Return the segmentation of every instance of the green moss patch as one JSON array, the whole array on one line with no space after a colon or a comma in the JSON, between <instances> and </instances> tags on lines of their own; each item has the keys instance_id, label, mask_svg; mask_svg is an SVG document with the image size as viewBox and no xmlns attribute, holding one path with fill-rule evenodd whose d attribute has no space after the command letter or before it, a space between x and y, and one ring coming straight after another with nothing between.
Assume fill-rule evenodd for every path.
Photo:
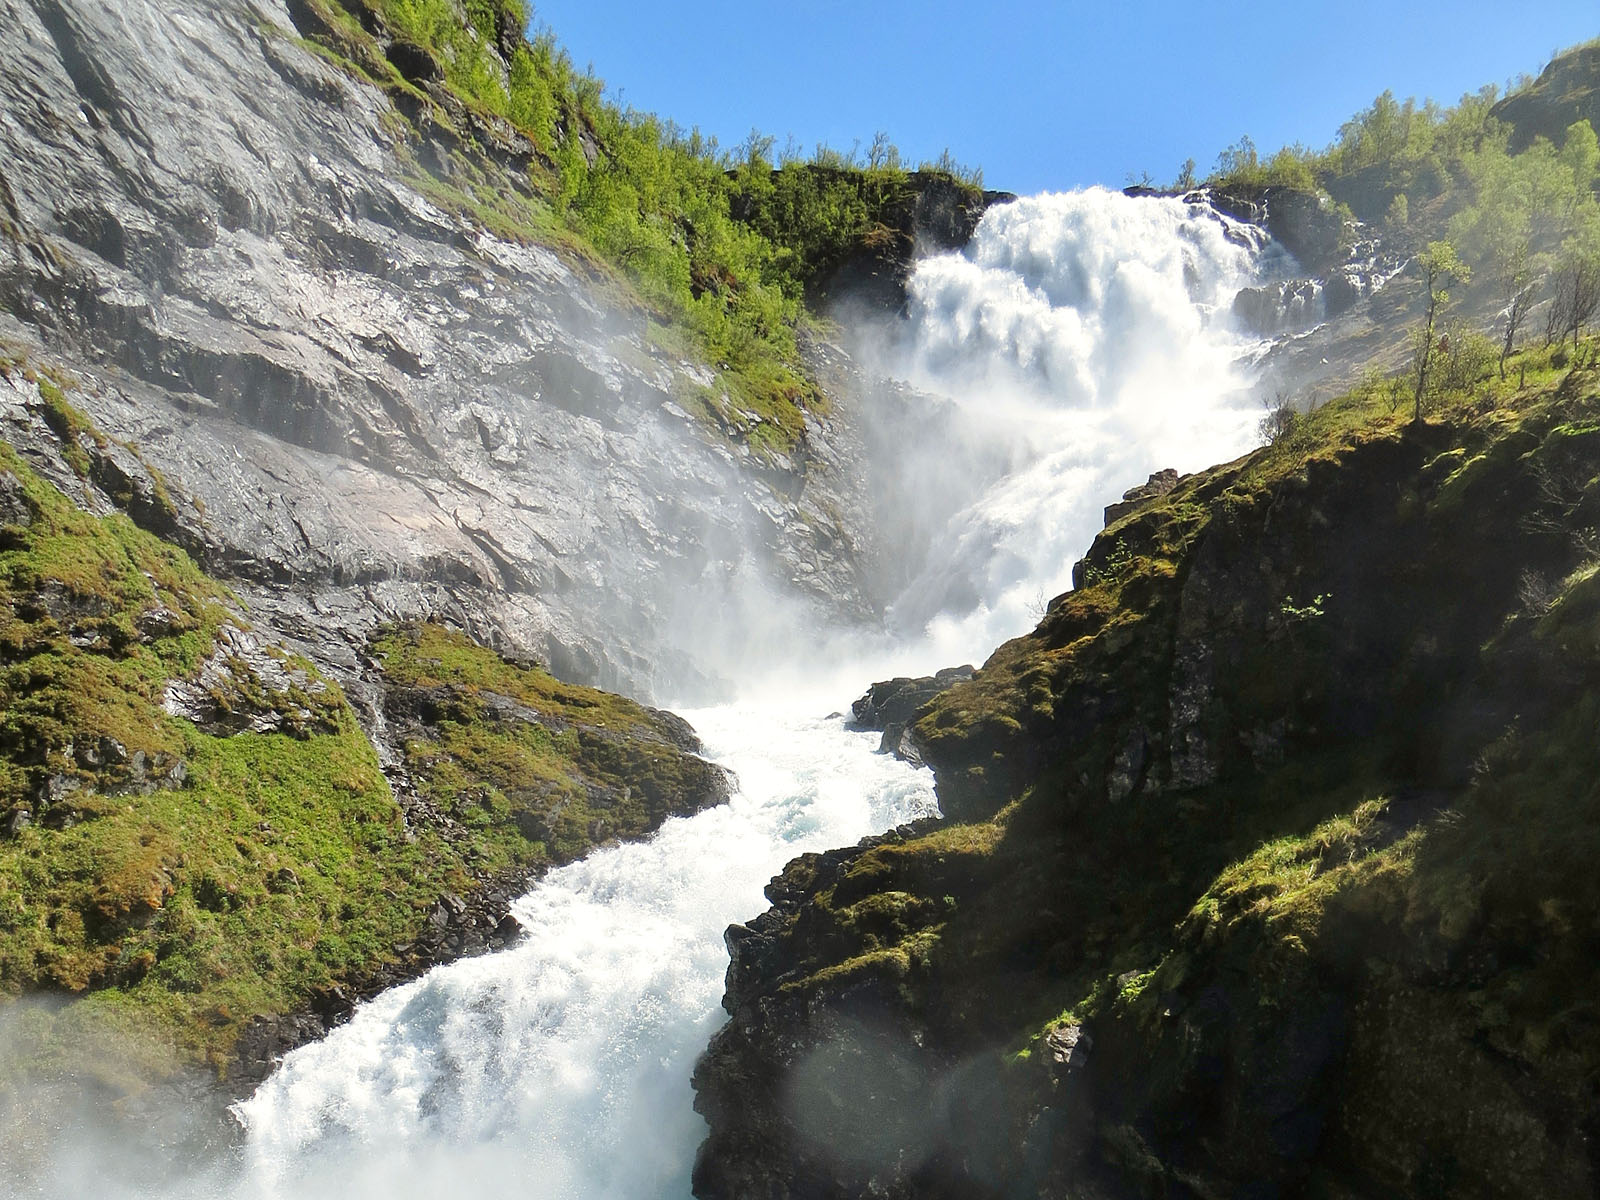
<instances>
[{"instance_id":1,"label":"green moss patch","mask_svg":"<svg viewBox=\"0 0 1600 1200\"><path fill-rule=\"evenodd\" d=\"M407 819L340 689L313 667L246 633L226 593L186 556L121 515L88 515L0 443L0 926L0 996L51 994L72 1002L25 1013L40 1029L28 1071L87 1071L115 1089L147 1083L138 1064L205 1061L226 1070L241 1033L257 1019L302 1011L334 987L363 988L393 964L403 966L444 896L469 895L490 880L520 879L615 837L642 836L670 814L693 811L726 796L725 776L693 753L693 736L680 720L599 691L567 685L433 625L386 632L374 645L394 717L407 722L406 764L424 802ZM129 1038L147 1050L96 1066L83 1047Z\"/></svg>"},{"instance_id":2,"label":"green moss patch","mask_svg":"<svg viewBox=\"0 0 1600 1200\"><path fill-rule=\"evenodd\" d=\"M423 798L473 833L475 850L491 868L512 864L533 867L568 861L609 839L641 836L669 816L690 813L726 797L723 772L698 757L692 734L680 720L600 690L563 683L536 666L515 663L441 626L424 624L392 629L375 638L374 652L385 674L389 720L404 730L406 768Z\"/></svg>"}]
</instances>

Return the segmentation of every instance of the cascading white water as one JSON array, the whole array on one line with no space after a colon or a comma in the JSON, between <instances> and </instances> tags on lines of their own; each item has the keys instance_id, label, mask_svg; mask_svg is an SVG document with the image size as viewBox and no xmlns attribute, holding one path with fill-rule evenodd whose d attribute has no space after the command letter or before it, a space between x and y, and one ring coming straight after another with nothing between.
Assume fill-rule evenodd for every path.
<instances>
[{"instance_id":1,"label":"cascading white water","mask_svg":"<svg viewBox=\"0 0 1600 1200\"><path fill-rule=\"evenodd\" d=\"M528 936L503 953L458 962L380 996L325 1040L297 1051L239 1111L249 1130L247 1178L252 1193L273 1198L449 1195L468 1185L472 1194L627 1200L686 1196L689 1167L704 1126L692 1110L689 1070L717 1024L726 958L721 936L726 925L761 910L765 882L796 854L854 843L859 837L936 811L928 774L874 753L876 736L843 731L841 720L761 705L689 713L714 757L739 767L741 787L730 805L668 823L650 842L612 847L548 876L514 907Z\"/></svg>"},{"instance_id":2,"label":"cascading white water","mask_svg":"<svg viewBox=\"0 0 1600 1200\"><path fill-rule=\"evenodd\" d=\"M983 656L1000 641L1032 627L1045 600L1068 589L1071 566L1101 527L1103 506L1162 467L1189 472L1229 458L1250 447L1260 414L1239 362L1255 341L1234 328L1230 309L1239 289L1261 281L1263 236L1254 228L1225 222L1208 206L1171 198L1132 198L1102 189L1028 197L989 210L965 252L924 260L911 282L914 335L907 368L919 384L950 396L963 410L972 436L1009 442L1014 469L985 485L938 539L923 570L895 606L901 628L926 632L944 663Z\"/></svg>"},{"instance_id":3,"label":"cascading white water","mask_svg":"<svg viewBox=\"0 0 1600 1200\"><path fill-rule=\"evenodd\" d=\"M730 805L668 824L649 842L612 848L544 877L514 909L528 936L508 951L454 964L377 998L322 1042L299 1049L238 1111L248 1130L238 1193L272 1198L510 1194L581 1199L687 1197L689 1164L704 1128L691 1109L689 1070L720 1018L725 926L763 909L762 884L796 853L850 844L865 834L935 811L928 774L873 752L875 735L852 734L811 704L784 708L747 704L689 714L714 756L739 773L741 789ZM910 373L958 400L977 426L1010 441L1016 469L983 485L934 547L920 578L896 607L913 637L899 646L899 664L931 669L976 655L1028 626L1036 599L1064 589L1070 564L1099 527L1099 507L1157 467L1197 468L1247 449L1255 423L1234 365L1242 344L1223 316L1234 291L1255 279L1255 254L1212 215L1176 200L1138 200L1097 190L1024 199L989 213L967 253L923 262L913 282L915 345ZM854 686L868 682L883 664L840 663ZM796 631L797 647L830 643L814 631Z\"/></svg>"}]
</instances>

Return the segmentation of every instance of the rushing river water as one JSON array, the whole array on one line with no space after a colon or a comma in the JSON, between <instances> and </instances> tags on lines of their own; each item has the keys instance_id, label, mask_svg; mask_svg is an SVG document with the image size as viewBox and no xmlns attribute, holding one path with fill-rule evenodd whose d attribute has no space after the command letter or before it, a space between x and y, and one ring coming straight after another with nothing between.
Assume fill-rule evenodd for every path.
<instances>
[{"instance_id":1,"label":"rushing river water","mask_svg":"<svg viewBox=\"0 0 1600 1200\"><path fill-rule=\"evenodd\" d=\"M852 843L868 833L936 812L928 774L875 752L876 736L844 731L842 721L771 705L741 705L689 713L711 755L738 773L740 788L730 804L669 823L649 842L618 846L551 873L514 907L526 938L502 953L461 961L378 997L322 1042L299 1049L240 1111L249 1129L247 1177L260 1195L279 1197L446 1195L466 1186L468 1194L637 1200L688 1196L689 1164L705 1127L691 1107L690 1069L720 1018L725 927L764 908L762 887L793 855Z\"/></svg>"},{"instance_id":2,"label":"rushing river water","mask_svg":"<svg viewBox=\"0 0 1600 1200\"><path fill-rule=\"evenodd\" d=\"M236 1111L245 1135L220 1161L175 1163L158 1188L140 1194L350 1200L455 1195L634 1200L688 1197L690 1164L705 1127L691 1107L690 1070L723 1015L724 928L764 909L763 886L795 854L837 847L936 810L929 773L875 753L876 735L849 732L836 710L892 663L921 672L985 657L998 641L1026 630L1044 598L1066 589L1071 564L1100 527L1100 507L1157 468L1197 469L1249 449L1261 409L1244 392L1239 364L1248 347L1228 320L1233 295L1263 275L1260 240L1197 206L1096 191L1027 198L989 213L966 253L924 261L912 283L912 319L885 360L891 370L953 398L959 418L942 427L950 444L907 448L951 462L986 441L986 475L975 469L892 615L893 632L866 648L819 630L795 630L786 686L778 662L745 682L743 702L687 713L713 757L739 776L730 804L669 822L649 841L609 848L545 876L513 907L526 935L510 949L452 964L373 999L321 1042L300 1048ZM80 1195L85 1181L105 1178L92 1148L76 1147L70 1169L31 1195Z\"/></svg>"},{"instance_id":3,"label":"rushing river water","mask_svg":"<svg viewBox=\"0 0 1600 1200\"><path fill-rule=\"evenodd\" d=\"M694 1060L722 1018L723 928L763 909L763 884L797 853L832 848L936 810L929 774L874 752L876 736L849 732L838 716L820 717L872 678L866 665L832 700L742 703L688 714L713 756L737 774L740 786L730 805L669 823L651 841L608 849L546 876L513 910L528 932L514 949L450 965L374 999L322 1042L299 1049L237 1112L247 1129L246 1190L269 1197L421 1196L453 1192L626 1200L687 1197L690 1164L705 1127L693 1111L689 1080ZM924 570L897 606L901 654L925 670L982 656L1002 637L1023 631L1040 598L1066 589L1068 568L1099 526L1100 506L1159 466L1195 469L1248 448L1259 411L1242 398L1237 363L1243 346L1225 316L1234 293L1258 276L1258 243L1195 206L1097 191L1025 199L989 214L967 252L925 262L913 282L913 322L894 369L958 399L957 435L1002 440L1008 468L983 480L935 541Z\"/></svg>"}]
</instances>

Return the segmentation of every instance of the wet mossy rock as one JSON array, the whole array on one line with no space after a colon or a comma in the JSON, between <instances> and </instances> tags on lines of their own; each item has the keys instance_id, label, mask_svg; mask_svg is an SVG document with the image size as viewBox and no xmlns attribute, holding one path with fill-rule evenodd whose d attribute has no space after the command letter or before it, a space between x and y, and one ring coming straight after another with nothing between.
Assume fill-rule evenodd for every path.
<instances>
[{"instance_id":1,"label":"wet mossy rock","mask_svg":"<svg viewBox=\"0 0 1600 1200\"><path fill-rule=\"evenodd\" d=\"M700 742L683 719L598 690L560 682L536 665L510 661L457 633L436 625L411 625L379 632L372 649L383 675L389 733L404 747L405 768L421 800L446 819L474 831L477 840L503 843L508 857L534 868L570 861L609 839L643 836L668 816L689 814L728 799L729 781L725 771L700 757Z\"/></svg>"},{"instance_id":2,"label":"wet mossy rock","mask_svg":"<svg viewBox=\"0 0 1600 1200\"><path fill-rule=\"evenodd\" d=\"M344 1019L356 1000L444 960L503 944L517 933L508 904L539 871L614 839L645 836L670 815L693 813L728 796L726 773L701 758L694 734L682 719L594 689L572 686L433 624L386 628L373 640L366 678L381 694L390 739L404 748L392 784L340 685L251 625L235 599L179 549L138 525L120 505L161 525L137 500L149 487L120 487L98 467L112 444L86 423L70 429L36 411L12 415L22 451L0 441L0 1008L41 996L65 1003L27 1009L39 1051L25 1070L95 1079L116 1091L145 1089L165 1073L202 1060L242 1085L266 1072L276 1054ZM126 447L129 477L140 469L136 451ZM124 1044L136 1063L104 1049Z\"/></svg>"},{"instance_id":3,"label":"wet mossy rock","mask_svg":"<svg viewBox=\"0 0 1600 1200\"><path fill-rule=\"evenodd\" d=\"M769 889L773 910L730 931L729 1022L698 1065L697 1104L712 1126L696 1170L697 1195L881 1196L1591 1196L1600 1177L1600 973L1600 783L1600 374L1533 368L1537 385L1466 397L1412 425L1373 390L1319 409L1291 438L1145 499L1106 528L1035 632L1002 646L973 678L932 696L907 733L935 774L946 821L791 864ZM891 1133L832 1152L827 1131L872 1121L892 1107Z\"/></svg>"}]
</instances>

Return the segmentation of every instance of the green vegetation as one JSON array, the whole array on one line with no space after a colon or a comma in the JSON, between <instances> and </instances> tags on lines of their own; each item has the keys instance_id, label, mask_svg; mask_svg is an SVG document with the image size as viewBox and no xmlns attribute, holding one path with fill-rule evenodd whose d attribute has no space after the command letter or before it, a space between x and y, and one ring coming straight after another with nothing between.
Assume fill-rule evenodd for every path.
<instances>
[{"instance_id":1,"label":"green vegetation","mask_svg":"<svg viewBox=\"0 0 1600 1200\"><path fill-rule=\"evenodd\" d=\"M480 171L463 154L452 155L443 170L419 171L419 186L435 202L469 216L500 236L545 241L618 282L654 317L653 336L669 349L689 351L722 368L732 406L715 396L687 398L711 429L741 438L767 458L792 453L803 437L805 415L825 402L800 363L796 334L808 319L803 300L832 270L856 253L872 253L901 226L913 178L881 134L864 163L823 146L805 163L787 154L775 168L772 139L753 133L738 150L726 151L700 133L611 102L600 79L576 69L550 32L524 38L529 13L520 0L472 0L466 24L451 0L359 0L361 22L328 0L312 0L325 51L412 105L435 101L382 56L363 24L379 23L433 64L437 84L487 129L504 122L534 149L528 176L509 189L498 171ZM977 195L978 178L946 157L923 170ZM731 407L754 415L756 421L727 423L717 417Z\"/></svg>"},{"instance_id":2,"label":"green vegetation","mask_svg":"<svg viewBox=\"0 0 1600 1200\"><path fill-rule=\"evenodd\" d=\"M406 761L429 812L407 822L342 691L307 663L270 648L244 651L231 598L186 556L119 513L92 517L0 442L0 969L0 998L43 993L76 999L63 1009L28 1008L36 1052L17 1069L85 1071L112 1087L146 1086L174 1064L201 1060L226 1071L238 1036L255 1018L299 1011L335 985L361 985L404 957L445 895L469 895L488 879L517 880L611 838L643 835L671 813L692 811L724 796L722 773L685 750L690 735L676 719L596 690L566 685L435 626L386 631L375 644L395 717L407 727ZM59 384L40 379L41 417L61 438L62 462L92 481L108 441L69 404ZM166 700L173 686L185 689L205 723L171 714ZM274 732L241 732L263 717ZM100 1053L120 1043L133 1057Z\"/></svg>"},{"instance_id":3,"label":"green vegetation","mask_svg":"<svg viewBox=\"0 0 1600 1200\"><path fill-rule=\"evenodd\" d=\"M1583 1167L1560 1131L1532 1136L1516 1160L1465 1144L1463 1128L1539 1129L1534 1112L1584 1113L1599 1057L1593 861L1599 856L1600 588L1600 385L1587 342L1513 352L1501 377L1494 348L1454 373L1436 359L1418 423L1412 374L1373 377L1344 397L1290 422L1270 445L1145 502L1102 532L1066 595L1031 634L1000 647L974 679L936 696L912 727L953 825L866 849L825 873L814 858L791 865L781 891L807 897L782 930L784 971L771 995L805 1029L876 1004L919 1031L933 1059L966 1061L997 1049L994 1084L1019 1146L1064 1094L1046 1037L1061 1026L1088 1024L1095 1113L1076 1114L1100 1164L1222 1195L1242 1180L1356 1180L1356 1191L1423 1195L1431 1155L1448 1153L1468 1190L1558 1194ZM1326 1137L1274 1141L1303 1118Z\"/></svg>"},{"instance_id":4,"label":"green vegetation","mask_svg":"<svg viewBox=\"0 0 1600 1200\"><path fill-rule=\"evenodd\" d=\"M425 840L411 846L371 747L333 685L318 680L319 732L210 736L162 707L168 680L195 678L230 616L223 593L181 552L134 526L126 516L88 517L0 444L0 481L11 498L0 557L0 587L4 594L0 809L11 835L0 843L0 990L94 993L86 1003L115 1022L132 1022L220 1065L239 1029L253 1014L285 1012L334 979L380 959L416 928L419 909L462 873Z\"/></svg>"},{"instance_id":5,"label":"green vegetation","mask_svg":"<svg viewBox=\"0 0 1600 1200\"><path fill-rule=\"evenodd\" d=\"M472 834L473 855L496 871L510 865L533 869L572 860L610 838L643 836L670 815L687 813L723 798L721 772L682 748L685 731L666 715L611 694L558 681L540 668L513 664L462 635L432 624L385 630L373 643L390 691L390 713L406 723L405 765L423 797Z\"/></svg>"},{"instance_id":6,"label":"green vegetation","mask_svg":"<svg viewBox=\"0 0 1600 1200\"><path fill-rule=\"evenodd\" d=\"M1523 337L1530 311L1546 298L1544 342L1566 337L1574 342L1600 309L1600 148L1589 115L1599 111L1600 76L1595 69L1596 41L1563 53L1538 80L1522 79L1505 99L1492 84L1464 97L1453 107L1399 100L1387 91L1343 126L1335 142L1321 152L1296 144L1264 158L1248 137L1223 151L1208 184L1248 195L1271 187L1326 195L1346 212L1381 227L1395 245L1412 252L1449 243L1459 258L1459 282L1476 275L1481 308L1492 313L1501 366ZM1418 344L1419 395L1425 385L1429 353Z\"/></svg>"},{"instance_id":7,"label":"green vegetation","mask_svg":"<svg viewBox=\"0 0 1600 1200\"><path fill-rule=\"evenodd\" d=\"M1430 243L1417 259L1423 277L1426 300L1426 313L1423 324L1418 333L1414 357L1417 377L1414 392L1414 421L1421 421L1423 400L1428 393L1429 373L1439 349L1435 340L1435 332L1441 311L1449 302L1449 294L1444 285L1456 281L1465 283L1470 280L1470 268L1463 264L1452 245L1446 241Z\"/></svg>"}]
</instances>

